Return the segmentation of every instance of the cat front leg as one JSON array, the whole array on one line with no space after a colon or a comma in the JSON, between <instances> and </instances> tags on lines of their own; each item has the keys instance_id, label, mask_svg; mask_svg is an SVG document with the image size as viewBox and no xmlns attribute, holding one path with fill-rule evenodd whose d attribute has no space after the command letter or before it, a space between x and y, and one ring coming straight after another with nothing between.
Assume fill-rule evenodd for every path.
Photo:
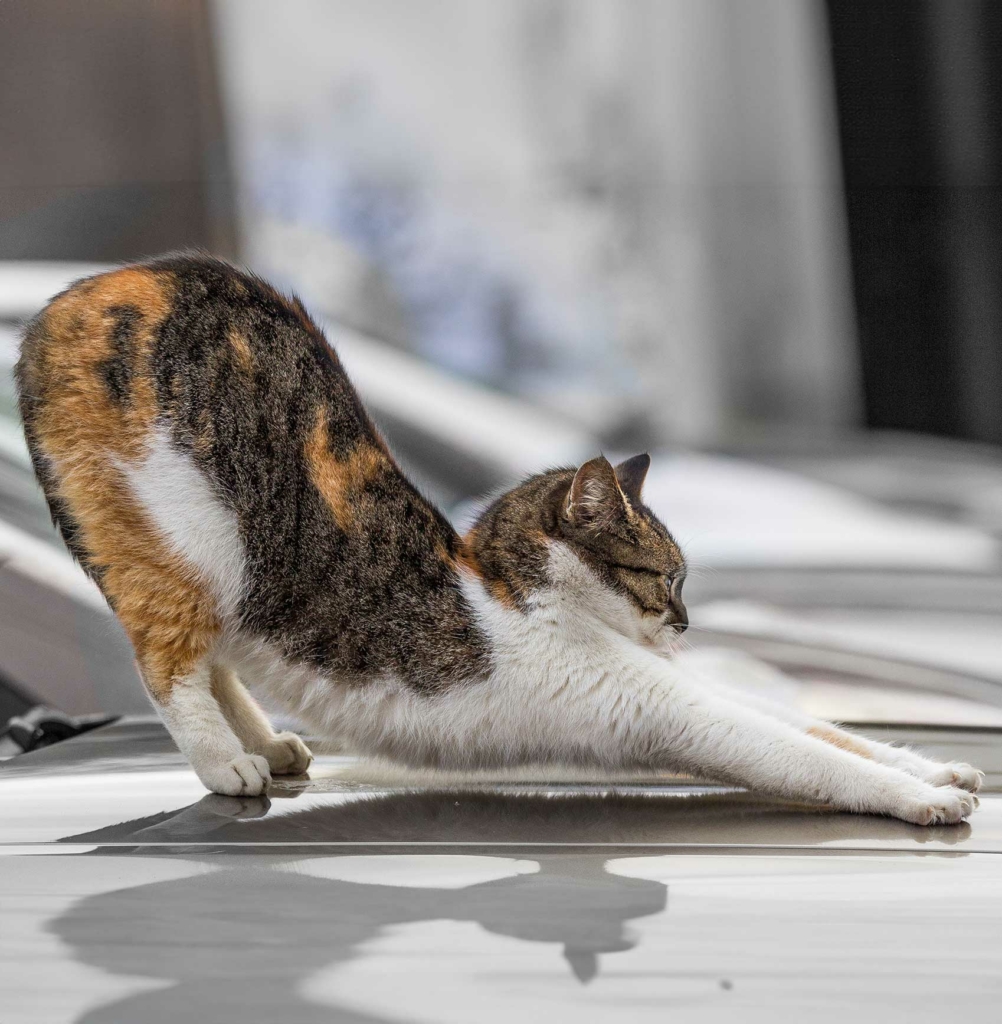
<instances>
[{"instance_id":1,"label":"cat front leg","mask_svg":"<svg viewBox=\"0 0 1002 1024\"><path fill-rule=\"evenodd\" d=\"M503 651L490 681L455 687L434 698L405 704L410 713L419 708L420 728L408 713L397 724L384 719L382 736L399 733L400 741L377 752L406 761L478 768L548 761L621 769L681 770L797 801L826 804L840 810L892 816L917 824L957 823L969 816L977 804L975 795L950 786L934 786L896 768L842 749L774 716L731 700L655 655L600 632L590 637L582 633L570 643L558 635L550 645L530 645L541 655L531 661L526 655L529 643ZM412 744L420 737L422 751Z\"/></svg>"},{"instance_id":2,"label":"cat front leg","mask_svg":"<svg viewBox=\"0 0 1002 1024\"><path fill-rule=\"evenodd\" d=\"M658 754L668 765L681 766L697 774L737 783L752 789L796 800L825 803L846 811L887 815L920 825L956 823L971 815L978 800L969 792L950 786L935 786L889 765L862 757L765 713L700 689L683 679L667 680L657 697L656 726L662 746Z\"/></svg>"},{"instance_id":3,"label":"cat front leg","mask_svg":"<svg viewBox=\"0 0 1002 1024\"><path fill-rule=\"evenodd\" d=\"M682 653L675 660L675 665L693 679L727 699L777 718L823 741L860 756L901 770L935 786L954 786L976 793L982 785L984 773L967 763L943 763L934 761L911 749L882 742L858 735L840 726L814 717L789 704L766 696L749 685L779 693L792 682L778 670L742 652L725 649L707 649Z\"/></svg>"},{"instance_id":4,"label":"cat front leg","mask_svg":"<svg viewBox=\"0 0 1002 1024\"><path fill-rule=\"evenodd\" d=\"M826 742L886 765L896 768L937 787L952 786L973 793L981 789L985 773L965 762L935 762L906 747L900 747L863 737L834 724L818 720L811 720L805 726L805 732Z\"/></svg>"}]
</instances>

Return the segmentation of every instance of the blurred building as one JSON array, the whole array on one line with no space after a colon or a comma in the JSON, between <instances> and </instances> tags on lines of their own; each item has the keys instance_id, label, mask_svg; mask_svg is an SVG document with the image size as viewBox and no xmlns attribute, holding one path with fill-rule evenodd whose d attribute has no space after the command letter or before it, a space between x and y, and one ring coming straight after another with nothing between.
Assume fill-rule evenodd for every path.
<instances>
[{"instance_id":1,"label":"blurred building","mask_svg":"<svg viewBox=\"0 0 1002 1024\"><path fill-rule=\"evenodd\" d=\"M792 422L822 430L857 422L859 387L848 293L841 197L822 8L795 0L756 3L586 0L328 2L302 0L290 5L222 1L215 9L246 253L254 264L303 288L312 302L461 372L550 404L604 434L711 441L759 423Z\"/></svg>"},{"instance_id":2,"label":"blurred building","mask_svg":"<svg viewBox=\"0 0 1002 1024\"><path fill-rule=\"evenodd\" d=\"M116 260L194 244L237 257L303 293L311 304L454 372L539 403L594 431L607 445L731 444L764 438L817 439L868 424L998 441L1002 436L1002 274L996 254L1002 241L1001 5L990 0L633 0L290 0L280 5L254 0L7 0L0 7L0 259Z\"/></svg>"}]
</instances>

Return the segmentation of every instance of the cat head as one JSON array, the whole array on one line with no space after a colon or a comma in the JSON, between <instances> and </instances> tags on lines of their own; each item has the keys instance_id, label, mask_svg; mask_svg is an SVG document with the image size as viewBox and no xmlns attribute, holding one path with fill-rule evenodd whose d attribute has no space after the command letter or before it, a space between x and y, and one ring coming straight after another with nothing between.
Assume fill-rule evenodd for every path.
<instances>
[{"instance_id":1,"label":"cat head","mask_svg":"<svg viewBox=\"0 0 1002 1024\"><path fill-rule=\"evenodd\" d=\"M689 623L681 593L686 571L685 557L667 529L642 500L642 489L651 459L644 453L614 466L601 455L574 469L557 469L533 477L497 500L483 513L468 538L477 569L496 597L524 605L534 591L544 587L565 592L573 602L641 645L667 650Z\"/></svg>"},{"instance_id":2,"label":"cat head","mask_svg":"<svg viewBox=\"0 0 1002 1024\"><path fill-rule=\"evenodd\" d=\"M554 537L563 541L604 587L626 601L632 612L635 639L656 647L664 646L687 628L688 620L681 594L686 568L684 556L667 529L642 500L642 489L651 458L643 453L613 467L603 456L584 463L574 474L554 524ZM607 594L594 594L596 602L608 602ZM608 610L618 619L614 602Z\"/></svg>"}]
</instances>

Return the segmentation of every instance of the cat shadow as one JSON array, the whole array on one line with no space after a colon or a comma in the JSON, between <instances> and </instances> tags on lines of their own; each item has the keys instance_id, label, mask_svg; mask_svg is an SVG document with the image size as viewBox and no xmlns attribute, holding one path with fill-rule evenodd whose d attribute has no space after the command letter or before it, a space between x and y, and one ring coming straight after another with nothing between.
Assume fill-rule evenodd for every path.
<instances>
[{"instance_id":1,"label":"cat shadow","mask_svg":"<svg viewBox=\"0 0 1002 1024\"><path fill-rule=\"evenodd\" d=\"M478 790L465 787L413 792L357 792L326 801L275 787L275 800L209 795L187 807L64 839L68 844L114 843L82 856L170 856L218 869L85 897L48 926L82 962L115 974L159 979L165 986L94 1008L79 1019L87 1024L192 1020L304 1022L335 1021L371 1024L381 1018L306 1000L299 991L311 974L366 956L363 947L391 927L442 920L474 923L490 934L561 947L571 975L584 985L599 973L601 956L629 950L638 942L628 923L667 909L667 887L659 882L611 874L605 870L606 857L616 855L595 845L663 844L684 835L693 846L724 837L777 836L796 827L822 842L833 837L875 839L924 831L882 819L844 816L798 808L734 791L668 798L642 794ZM531 858L539 870L459 887L350 881L337 877L339 859L362 854L371 861L401 853L434 854L440 869L450 856L498 857L500 871L507 872L513 858Z\"/></svg>"},{"instance_id":2,"label":"cat shadow","mask_svg":"<svg viewBox=\"0 0 1002 1024\"><path fill-rule=\"evenodd\" d=\"M173 845L172 853L219 869L184 878L160 881L83 898L48 926L85 964L116 974L159 979L168 985L89 1010L78 1020L91 1024L176 1022L180 1018L210 1021L352 1022L369 1024L383 1019L342 1007L309 1003L298 992L308 976L366 955L360 948L391 927L430 921L472 922L490 934L561 948L570 975L584 985L598 974L601 956L631 949L637 941L627 923L667 909L667 887L659 882L617 876L604 871L604 857L578 852L532 856L535 870L455 888L353 882L311 871L303 862L325 862L334 876L343 856L394 857L383 849L261 845L232 847L222 857L223 844L253 837L252 843L290 843L289 835L345 833L338 807L312 807L298 813L285 804L280 815L268 815L280 802L210 796L176 813L157 815L63 840L71 843L111 842L137 845L104 848L82 856L156 855L163 842ZM539 812L536 803L498 797L473 803L470 818L518 817L518 809ZM399 797L364 800L352 808L351 832L366 832L364 818L394 817ZM414 811L430 818L455 817L456 793L427 796ZM407 850L435 854L440 862L472 851ZM493 851L499 871L508 872L513 858ZM481 865L490 854L474 850Z\"/></svg>"}]
</instances>

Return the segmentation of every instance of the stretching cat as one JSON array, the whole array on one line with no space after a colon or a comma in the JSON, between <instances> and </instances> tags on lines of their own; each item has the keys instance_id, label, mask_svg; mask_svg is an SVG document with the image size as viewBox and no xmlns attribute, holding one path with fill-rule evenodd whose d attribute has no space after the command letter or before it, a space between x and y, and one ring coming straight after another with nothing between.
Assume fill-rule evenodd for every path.
<instances>
[{"instance_id":1,"label":"stretching cat","mask_svg":"<svg viewBox=\"0 0 1002 1024\"><path fill-rule=\"evenodd\" d=\"M132 641L147 691L175 741L207 788L222 794L261 794L274 774L302 774L312 755L296 734L275 733L245 683L321 733L334 733L360 751L418 765L470 768L553 761L611 769L681 769L779 795L926 824L960 821L973 811L982 774L965 764L941 765L710 683L671 656L672 641L688 624L681 594L687 566L678 545L640 497L649 459L643 454L614 467L603 458L533 476L494 502L464 538L409 484L369 419L334 352L300 303L228 265L202 255L179 255L92 277L59 294L27 328L16 372L26 439L54 519L71 551L105 595Z\"/></svg>"}]
</instances>

